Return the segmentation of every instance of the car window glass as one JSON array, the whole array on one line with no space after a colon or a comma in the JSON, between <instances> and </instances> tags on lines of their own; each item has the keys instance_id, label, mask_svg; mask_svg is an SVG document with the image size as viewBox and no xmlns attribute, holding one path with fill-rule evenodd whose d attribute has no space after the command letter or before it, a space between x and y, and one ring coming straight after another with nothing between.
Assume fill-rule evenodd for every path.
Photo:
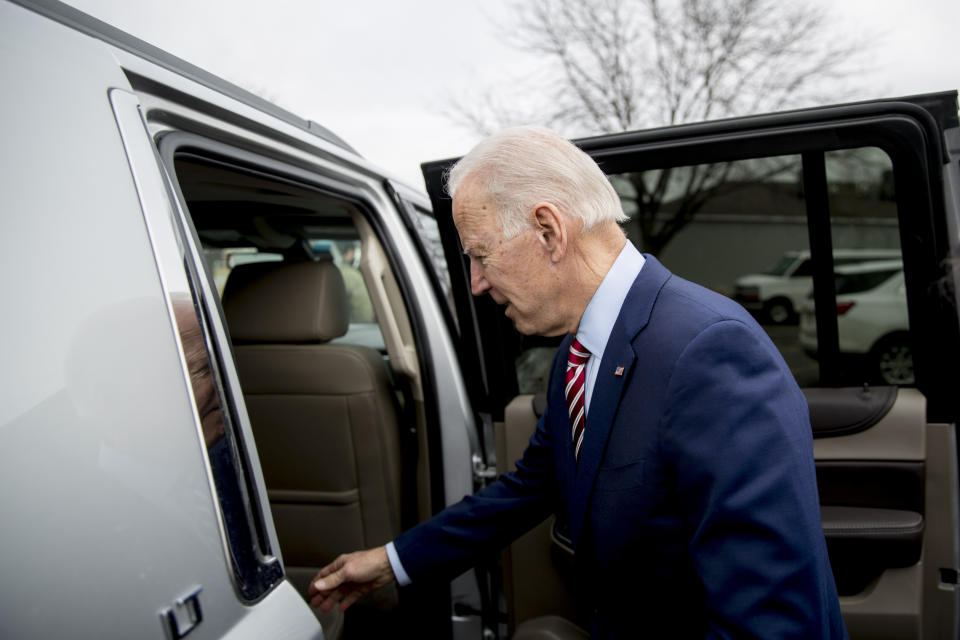
<instances>
[{"instance_id":1,"label":"car window glass","mask_svg":"<svg viewBox=\"0 0 960 640\"><path fill-rule=\"evenodd\" d=\"M365 281L360 269L362 254L362 244L359 239L351 240L327 238L312 238L309 243L317 258L332 260L342 276L346 292L349 315L349 327L346 335L330 341L334 343L365 345L385 353L384 340Z\"/></svg>"},{"instance_id":2,"label":"car window glass","mask_svg":"<svg viewBox=\"0 0 960 640\"><path fill-rule=\"evenodd\" d=\"M222 290L230 269L236 266L230 256L198 246L204 265L191 258L184 261L193 296L172 299L174 313L204 440L210 477L215 491L236 589L245 601L254 602L283 579L283 571L271 545L260 507L254 480L251 475L248 445L241 436L233 391L224 376L224 365L210 319L215 312L207 303L208 297L203 294L202 280L209 276L218 293ZM239 254L248 262L276 261L277 256L260 255L254 247L244 247ZM179 164L174 174L181 182L191 170ZM187 244L188 229L181 227Z\"/></svg>"},{"instance_id":3,"label":"car window glass","mask_svg":"<svg viewBox=\"0 0 960 640\"><path fill-rule=\"evenodd\" d=\"M894 185L893 165L888 155L879 148L864 148L826 152L825 158L834 264L837 270L837 327L839 339L839 353L835 372L837 383L850 385L879 384L909 386L915 383L909 337L909 325L905 292L893 276L902 273L898 216ZM811 326L808 318L801 328L806 350L812 354L816 346L816 326Z\"/></svg>"},{"instance_id":4,"label":"car window glass","mask_svg":"<svg viewBox=\"0 0 960 640\"><path fill-rule=\"evenodd\" d=\"M429 256L431 265L440 283L443 295L451 309L451 313L455 313L455 309L452 304L452 290L448 265L445 258L438 224L432 213L416 205L409 205L415 214L421 238Z\"/></svg>"},{"instance_id":5,"label":"car window glass","mask_svg":"<svg viewBox=\"0 0 960 640\"><path fill-rule=\"evenodd\" d=\"M786 275L790 268L795 264L797 260L795 257L787 255L780 258L769 268L762 273L773 276L782 276Z\"/></svg>"},{"instance_id":6,"label":"car window glass","mask_svg":"<svg viewBox=\"0 0 960 640\"><path fill-rule=\"evenodd\" d=\"M830 385L912 384L906 333L906 305L902 290L894 283L887 294L881 285L900 271L898 225L890 158L879 149L865 148L825 153L834 266L875 263L876 268L838 280L839 295L862 295L837 316L843 370L836 372L832 361L830 376L822 376L816 345L816 329L812 310L814 262L811 258L806 197L801 156L791 155L609 175L629 219L623 226L630 240L646 253L654 255L675 274L737 300L753 314L780 351L801 387L821 386L828 377ZM521 351L516 363L520 392L543 392L556 341L521 337ZM838 296L837 303L852 301Z\"/></svg>"},{"instance_id":7,"label":"car window glass","mask_svg":"<svg viewBox=\"0 0 960 640\"><path fill-rule=\"evenodd\" d=\"M836 281L836 294L839 295L865 292L873 289L888 280L899 271L897 270L877 270L858 273L837 274Z\"/></svg>"},{"instance_id":8,"label":"car window glass","mask_svg":"<svg viewBox=\"0 0 960 640\"><path fill-rule=\"evenodd\" d=\"M801 157L791 155L616 174L609 176L630 219L622 225L629 239L642 251L653 255L675 274L742 302L760 317L773 338L788 351L796 341L796 327L790 325L795 300L807 295L810 278L792 278L786 275L802 253L808 250L805 203L801 180ZM517 365L520 390L546 389L544 359L549 367L549 357L533 350L553 352L545 347L534 347L521 353Z\"/></svg>"}]
</instances>

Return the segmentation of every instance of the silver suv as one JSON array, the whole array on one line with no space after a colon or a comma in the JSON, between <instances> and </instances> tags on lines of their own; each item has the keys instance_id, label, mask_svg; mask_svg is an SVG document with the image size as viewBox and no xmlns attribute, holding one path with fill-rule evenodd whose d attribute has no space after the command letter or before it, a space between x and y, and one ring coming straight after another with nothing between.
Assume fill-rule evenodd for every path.
<instances>
[{"instance_id":1,"label":"silver suv","mask_svg":"<svg viewBox=\"0 0 960 640\"><path fill-rule=\"evenodd\" d=\"M0 113L3 385L0 394L0 591L0 638L427 638L584 637L563 508L501 554L479 555L473 568L449 584L419 584L401 593L393 585L370 594L344 616L315 614L303 599L315 570L342 552L379 544L484 485L518 458L543 409L542 397L518 392L528 354L556 348L550 340L519 337L490 300L474 299L442 182L449 160L423 164L426 194L373 166L336 135L54 0L0 0ZM951 260L959 248L960 140L956 91L595 137L576 142L608 171L646 180L645 173L787 155L802 166L803 186L772 189L791 200L793 228L811 239L819 360L807 386L825 534L848 628L853 638L958 637L957 421L960 416L960 328ZM852 163L861 149L882 150L897 198L880 203L901 250L915 385L878 386L840 375L830 227L824 157L839 150ZM684 228L713 238L720 227L741 236L769 212L769 191L738 188L733 215ZM793 329L770 335L786 359L802 353ZM713 243L725 265L746 247ZM677 492L669 477L657 479L656 491ZM638 575L644 589L658 588L653 575Z\"/></svg>"}]
</instances>

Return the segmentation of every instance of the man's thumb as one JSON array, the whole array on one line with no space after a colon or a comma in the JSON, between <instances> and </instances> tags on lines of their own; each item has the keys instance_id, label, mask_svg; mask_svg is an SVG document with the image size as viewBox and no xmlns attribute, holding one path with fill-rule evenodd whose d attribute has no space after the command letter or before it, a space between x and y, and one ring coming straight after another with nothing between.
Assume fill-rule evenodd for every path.
<instances>
[{"instance_id":1,"label":"man's thumb","mask_svg":"<svg viewBox=\"0 0 960 640\"><path fill-rule=\"evenodd\" d=\"M329 591L339 586L343 581L343 570L342 568L318 580L313 584L318 591Z\"/></svg>"}]
</instances>

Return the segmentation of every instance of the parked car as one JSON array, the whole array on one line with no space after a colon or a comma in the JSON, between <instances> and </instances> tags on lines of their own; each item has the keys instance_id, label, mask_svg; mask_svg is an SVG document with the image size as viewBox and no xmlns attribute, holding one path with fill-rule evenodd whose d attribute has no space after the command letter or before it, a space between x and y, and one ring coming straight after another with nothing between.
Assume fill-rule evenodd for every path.
<instances>
[{"instance_id":1,"label":"parked car","mask_svg":"<svg viewBox=\"0 0 960 640\"><path fill-rule=\"evenodd\" d=\"M734 298L763 320L773 324L783 324L796 321L797 313L812 285L812 263L810 250L788 251L769 268L762 273L745 275L737 279L734 290ZM900 256L900 249L838 249L834 254L834 262L838 265L855 263L864 261L896 258Z\"/></svg>"},{"instance_id":2,"label":"parked car","mask_svg":"<svg viewBox=\"0 0 960 640\"><path fill-rule=\"evenodd\" d=\"M844 360L844 366L863 373L865 379L871 382L896 385L912 385L915 381L910 344L909 324L902 261L876 261L836 266L836 302L839 351ZM817 353L817 342L815 304L812 291L801 308L799 327L800 342L805 351L814 358Z\"/></svg>"},{"instance_id":3,"label":"parked car","mask_svg":"<svg viewBox=\"0 0 960 640\"><path fill-rule=\"evenodd\" d=\"M517 365L524 350L550 348L549 340L519 338L491 300L470 297L469 277L442 185L448 159L423 165L427 195L370 164L337 135L56 1L0 0L2 168L0 172L3 374L0 396L0 638L158 638L502 638L520 631L583 634L568 570L573 555L561 521L547 521L498 557L487 557L450 584L420 584L401 595L392 586L372 594L343 616L312 612L302 595L317 568L344 551L379 544L479 488L516 460L542 409L541 399L517 393ZM591 138L576 142L611 172L632 172L791 153L812 164L835 149L882 148L892 161L917 387L872 389L836 384L806 389L814 433L824 528L846 622L853 638L957 637L957 440L960 332L948 260L956 253L960 146L956 91ZM324 241L358 243L360 271L383 342L350 343L344 284L334 262L314 249ZM805 169L804 193L825 195L828 183ZM819 265L830 242L814 231L810 258ZM811 197L807 213L813 230L826 215ZM817 308L823 324L836 315L831 308ZM666 477L658 490L676 491ZM831 356L820 350L822 372Z\"/></svg>"}]
</instances>

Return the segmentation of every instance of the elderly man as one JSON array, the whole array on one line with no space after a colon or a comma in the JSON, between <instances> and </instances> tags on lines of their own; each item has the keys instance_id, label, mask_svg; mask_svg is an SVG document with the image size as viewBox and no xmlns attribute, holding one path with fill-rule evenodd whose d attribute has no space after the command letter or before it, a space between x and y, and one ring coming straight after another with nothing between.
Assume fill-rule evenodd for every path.
<instances>
[{"instance_id":1,"label":"elderly man","mask_svg":"<svg viewBox=\"0 0 960 640\"><path fill-rule=\"evenodd\" d=\"M566 335L551 367L548 408L515 471L398 537L385 547L342 556L320 571L311 589L313 606L346 608L367 591L396 579L402 584L455 576L480 556L508 543L554 511L569 523L584 592L590 593L593 637L846 638L821 528L808 413L803 396L773 343L742 308L728 299L675 276L652 257L642 255L626 239L617 222L624 218L617 195L593 160L559 136L542 128L520 127L486 138L453 168L448 179L455 223L470 263L473 295L490 294L523 334Z\"/></svg>"}]
</instances>

